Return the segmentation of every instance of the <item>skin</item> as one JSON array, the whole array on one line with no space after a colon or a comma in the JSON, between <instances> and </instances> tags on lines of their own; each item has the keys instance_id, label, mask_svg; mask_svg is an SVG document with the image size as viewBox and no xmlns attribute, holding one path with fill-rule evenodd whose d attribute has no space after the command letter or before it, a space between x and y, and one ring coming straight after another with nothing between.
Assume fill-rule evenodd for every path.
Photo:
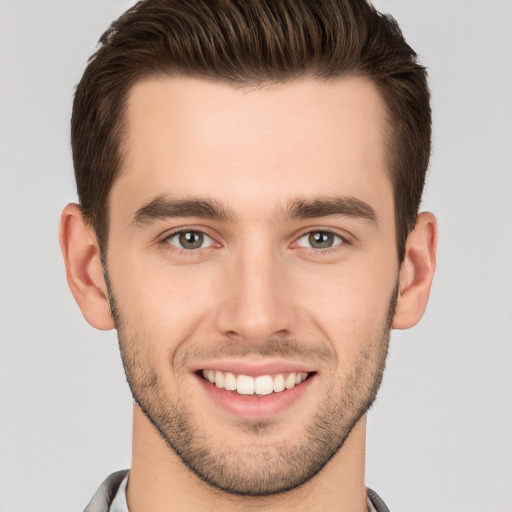
<instances>
[{"instance_id":1,"label":"skin","mask_svg":"<svg viewBox=\"0 0 512 512\"><path fill-rule=\"evenodd\" d=\"M391 309L396 288L400 291L392 326L406 329L419 321L425 309L434 271L437 230L434 216L423 212L408 240L405 261L400 265L396 255L393 192L386 165L385 108L374 85L357 77L328 82L305 80L251 90L192 78L155 78L137 83L131 91L127 111L127 153L109 196L110 222L107 261L110 290L106 285L94 232L75 205L67 206L62 215L60 236L70 287L86 319L98 329L114 328L108 297L113 300L121 348L130 384L138 403L134 407L133 461L127 493L130 510L239 510L240 506L262 510L366 510L364 481L365 411L376 390L386 354ZM301 396L275 413L257 416L233 415L212 398L195 371L224 364L262 370L269 364L301 366L313 375ZM325 433L332 442L320 473L295 482L297 486L285 492L250 497L237 495L256 481L262 491L262 475L274 468L273 483L286 471L291 479L297 470L279 456L308 445L319 430L318 419L325 420ZM200 479L169 445L185 424L171 421L181 415L196 435L189 444L203 450L235 475L249 475L236 489L210 467ZM340 198L353 200L368 207L372 217L349 208L335 215L293 216L289 207L294 201L331 203ZM180 212L179 216L169 216L169 201L211 200L226 213L215 217ZM176 232L187 230L207 234L203 248L193 250L181 248ZM312 248L309 233L333 232L332 248ZM162 431L162 436L141 409L140 405ZM151 209L157 199L165 207Z\"/></svg>"}]
</instances>

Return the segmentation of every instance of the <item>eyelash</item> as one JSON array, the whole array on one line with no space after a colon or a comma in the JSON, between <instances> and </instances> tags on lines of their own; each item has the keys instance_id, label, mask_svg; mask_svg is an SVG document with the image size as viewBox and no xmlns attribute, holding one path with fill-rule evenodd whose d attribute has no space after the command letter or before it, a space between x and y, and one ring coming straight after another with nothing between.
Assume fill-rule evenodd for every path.
<instances>
[{"instance_id":1,"label":"eyelash","mask_svg":"<svg viewBox=\"0 0 512 512\"><path fill-rule=\"evenodd\" d=\"M211 247L221 247L220 243L216 242L214 237L209 235L205 230L196 228L181 229L168 233L161 239L160 243L164 248L180 255L191 257L197 256ZM294 238L291 246L301 247L306 250L311 254L318 257L325 255L331 254L335 251L341 250L347 245L351 245L351 241L348 235L343 235L334 230L326 228L317 228L302 232ZM210 239L212 243L206 247L200 247L196 249L186 249L170 243L170 239L184 233L199 233ZM321 233L333 236L340 239L340 242L330 247L322 249L297 245L302 238L315 233Z\"/></svg>"}]
</instances>

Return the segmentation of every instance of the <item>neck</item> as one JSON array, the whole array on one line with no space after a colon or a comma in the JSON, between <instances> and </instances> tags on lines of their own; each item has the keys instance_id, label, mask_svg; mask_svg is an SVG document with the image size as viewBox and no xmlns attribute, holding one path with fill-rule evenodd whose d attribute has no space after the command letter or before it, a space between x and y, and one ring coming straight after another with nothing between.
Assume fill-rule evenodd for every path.
<instances>
[{"instance_id":1,"label":"neck","mask_svg":"<svg viewBox=\"0 0 512 512\"><path fill-rule=\"evenodd\" d=\"M127 490L127 499L130 512L141 512L149 510L153 512L169 512L179 510L183 512L203 512L214 510L233 511L243 509L249 512L256 510L263 512L306 511L310 512L323 511L366 512L366 493L364 478L366 416L363 416L355 426L341 449L316 476L304 484L288 492L262 497L248 497L232 495L216 489L205 483L187 468L176 454L165 442L136 404L134 410L133 447L132 465Z\"/></svg>"}]
</instances>

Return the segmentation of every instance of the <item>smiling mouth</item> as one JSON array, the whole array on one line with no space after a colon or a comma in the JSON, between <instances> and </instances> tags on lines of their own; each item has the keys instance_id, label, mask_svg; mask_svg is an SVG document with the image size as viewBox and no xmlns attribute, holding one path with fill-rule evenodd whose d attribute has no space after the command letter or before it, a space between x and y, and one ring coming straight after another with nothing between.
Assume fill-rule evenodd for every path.
<instances>
[{"instance_id":1,"label":"smiling mouth","mask_svg":"<svg viewBox=\"0 0 512 512\"><path fill-rule=\"evenodd\" d=\"M274 375L263 375L254 377L241 374L237 375L230 372L225 372L217 370L206 369L200 372L203 378L220 389L235 392L240 395L268 395L274 393L278 393L291 389L305 381L311 374L304 372L281 373Z\"/></svg>"}]
</instances>

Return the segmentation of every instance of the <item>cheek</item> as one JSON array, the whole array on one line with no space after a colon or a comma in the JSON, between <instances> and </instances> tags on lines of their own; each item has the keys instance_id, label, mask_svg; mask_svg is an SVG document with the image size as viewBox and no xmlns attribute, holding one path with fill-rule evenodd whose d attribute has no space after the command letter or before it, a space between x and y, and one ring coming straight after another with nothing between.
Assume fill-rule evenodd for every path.
<instances>
[{"instance_id":1,"label":"cheek","mask_svg":"<svg viewBox=\"0 0 512 512\"><path fill-rule=\"evenodd\" d=\"M175 267L157 262L124 257L113 263L110 275L112 287L119 310L133 330L144 336L152 346L152 350L160 358L171 349L189 337L215 303L215 290L212 273L200 271L200 265Z\"/></svg>"},{"instance_id":2,"label":"cheek","mask_svg":"<svg viewBox=\"0 0 512 512\"><path fill-rule=\"evenodd\" d=\"M315 325L317 331L321 331L335 348L341 366L352 363L368 345L380 341L388 326L389 313L395 290L398 277L398 265L394 260L394 252L391 252L387 264L381 257L345 267L333 267L330 272L324 272L301 277L302 284L297 286L295 296L300 298L300 308L309 316L310 322Z\"/></svg>"}]
</instances>

